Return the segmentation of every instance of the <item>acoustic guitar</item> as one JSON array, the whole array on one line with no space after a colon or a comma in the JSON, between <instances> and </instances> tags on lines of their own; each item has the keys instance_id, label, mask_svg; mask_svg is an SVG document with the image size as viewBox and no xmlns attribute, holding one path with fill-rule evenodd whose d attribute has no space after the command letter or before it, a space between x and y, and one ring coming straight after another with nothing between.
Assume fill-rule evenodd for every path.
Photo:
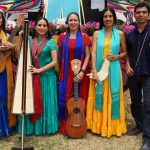
<instances>
[{"instance_id":1,"label":"acoustic guitar","mask_svg":"<svg viewBox=\"0 0 150 150\"><path fill-rule=\"evenodd\" d=\"M14 37L17 33L18 32L20 27L23 23L25 19L26 18L22 15L21 14L17 20L16 25L13 31L10 35L8 39L9 42L13 42L12 41ZM0 73L4 71L6 63L6 61L7 57L11 55L11 51L0 51Z\"/></svg>"},{"instance_id":2,"label":"acoustic guitar","mask_svg":"<svg viewBox=\"0 0 150 150\"><path fill-rule=\"evenodd\" d=\"M80 138L84 136L86 134L87 130L87 124L86 119L84 114L85 110L85 101L81 98L79 97L78 92L78 83L75 83L74 81L74 97L73 97L69 99L67 104L68 116L66 124L66 132L69 137L74 138ZM81 63L81 61L77 59L75 59L71 61L71 66L75 76L77 75L80 69Z\"/></svg>"}]
</instances>

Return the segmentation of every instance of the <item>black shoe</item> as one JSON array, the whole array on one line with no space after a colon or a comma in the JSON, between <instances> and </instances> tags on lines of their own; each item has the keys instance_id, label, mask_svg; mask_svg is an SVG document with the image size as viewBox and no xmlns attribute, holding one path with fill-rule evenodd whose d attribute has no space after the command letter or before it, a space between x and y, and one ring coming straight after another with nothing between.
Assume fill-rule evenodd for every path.
<instances>
[{"instance_id":1,"label":"black shoe","mask_svg":"<svg viewBox=\"0 0 150 150\"><path fill-rule=\"evenodd\" d=\"M127 135L130 136L134 136L139 134L142 133L142 130L138 128L133 128L131 131L127 132Z\"/></svg>"},{"instance_id":2,"label":"black shoe","mask_svg":"<svg viewBox=\"0 0 150 150\"><path fill-rule=\"evenodd\" d=\"M150 150L150 144L146 143L144 143L141 147L141 149L139 150Z\"/></svg>"}]
</instances>

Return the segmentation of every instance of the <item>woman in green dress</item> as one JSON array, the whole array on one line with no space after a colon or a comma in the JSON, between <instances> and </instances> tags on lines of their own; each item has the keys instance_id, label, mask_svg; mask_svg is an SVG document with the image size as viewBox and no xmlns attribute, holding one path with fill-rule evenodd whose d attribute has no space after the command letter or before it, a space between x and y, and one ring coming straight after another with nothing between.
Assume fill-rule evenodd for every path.
<instances>
[{"instance_id":1,"label":"woman in green dress","mask_svg":"<svg viewBox=\"0 0 150 150\"><path fill-rule=\"evenodd\" d=\"M32 115L26 115L25 118L25 124L24 131L25 135L29 135L33 134L38 135L44 135L57 132L58 130L58 123L57 114L58 110L57 101L57 93L56 76L54 68L57 62L57 47L55 42L54 39L52 39L48 29L49 27L47 19L43 18L39 18L36 22L35 26L34 31L30 38L31 51L32 55L32 59L33 65L29 66L29 70L33 75L33 79L34 99L34 103L35 113ZM18 123L18 132L21 133L21 119L19 116Z\"/></svg>"}]
</instances>

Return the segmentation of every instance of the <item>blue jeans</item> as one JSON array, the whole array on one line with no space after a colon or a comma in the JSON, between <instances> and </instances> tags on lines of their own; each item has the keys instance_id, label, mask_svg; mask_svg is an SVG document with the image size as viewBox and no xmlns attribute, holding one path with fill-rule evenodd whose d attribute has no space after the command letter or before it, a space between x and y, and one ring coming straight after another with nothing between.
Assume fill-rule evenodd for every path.
<instances>
[{"instance_id":1,"label":"blue jeans","mask_svg":"<svg viewBox=\"0 0 150 150\"><path fill-rule=\"evenodd\" d=\"M135 119L136 127L142 129L143 131L143 135L144 141L149 143L150 145L150 76L135 76L135 75L129 78L129 87L131 99L131 112L134 119ZM142 103L142 99L143 97L143 101Z\"/></svg>"}]
</instances>

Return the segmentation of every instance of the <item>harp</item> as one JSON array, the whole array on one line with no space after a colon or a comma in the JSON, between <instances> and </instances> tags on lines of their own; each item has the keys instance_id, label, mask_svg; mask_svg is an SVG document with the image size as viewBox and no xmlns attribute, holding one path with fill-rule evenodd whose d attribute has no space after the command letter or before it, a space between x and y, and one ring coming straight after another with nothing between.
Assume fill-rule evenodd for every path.
<instances>
[{"instance_id":1,"label":"harp","mask_svg":"<svg viewBox=\"0 0 150 150\"><path fill-rule=\"evenodd\" d=\"M21 48L17 73L16 80L14 96L13 106L12 111L13 114L21 114L23 113L28 114L32 114L34 113L33 98L33 92L32 77L31 73L27 72L27 66L31 65L31 56L28 39L28 27L25 25L29 22L25 21L24 37L23 40L23 48ZM25 96L24 100L23 101L23 96ZM26 28L27 28L27 32L26 29ZM28 56L25 56L26 55Z\"/></svg>"},{"instance_id":2,"label":"harp","mask_svg":"<svg viewBox=\"0 0 150 150\"><path fill-rule=\"evenodd\" d=\"M24 148L24 120L25 114L30 114L34 113L33 98L33 92L32 77L31 73L27 72L27 66L31 65L31 56L29 48L28 34L29 28L29 22L27 19L24 24L24 28L23 45L23 49L21 49L19 60L18 70L17 72L16 83L15 88L13 105L12 112L14 114L21 114L22 118L22 144L21 148L12 148L12 150L33 150L34 148L32 147L28 148Z\"/></svg>"}]
</instances>

